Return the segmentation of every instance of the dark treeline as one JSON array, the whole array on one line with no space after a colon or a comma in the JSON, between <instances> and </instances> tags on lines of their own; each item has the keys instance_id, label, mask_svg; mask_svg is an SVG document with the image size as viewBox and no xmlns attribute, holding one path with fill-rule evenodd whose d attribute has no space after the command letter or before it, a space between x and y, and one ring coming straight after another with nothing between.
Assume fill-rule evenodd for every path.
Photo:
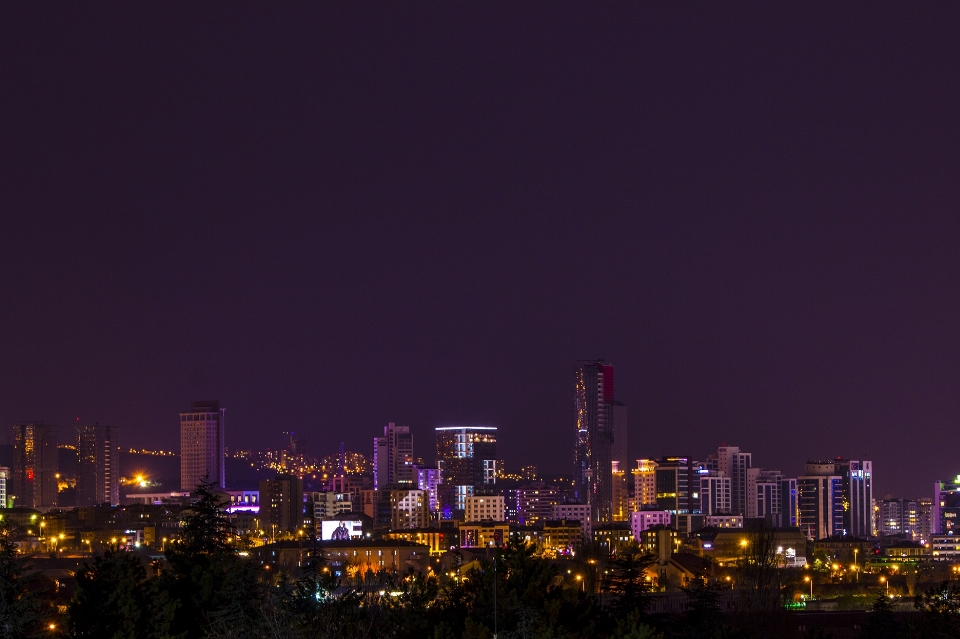
<instances>
[{"instance_id":1,"label":"dark treeline","mask_svg":"<svg viewBox=\"0 0 960 639\"><path fill-rule=\"evenodd\" d=\"M783 610L772 575L761 559L749 562L743 574L750 584L738 613L720 613L721 590L718 585L699 584L685 591L690 599L685 614L652 616L647 610L650 594L645 572L654 558L636 553L607 560L591 588L566 586L555 564L536 558L532 549L518 542L511 543L492 560L465 572L463 578L441 585L437 579L416 574L381 574L375 588L351 585L334 577L320 552L313 552L298 576L263 569L255 562L240 556L227 540L231 532L223 505L207 485L199 488L197 502L183 519L182 542L166 552L166 561L145 566L136 554L117 550L98 556L77 573L75 594L64 610L45 594L39 580L28 572L26 559L16 553L7 528L0 526L0 639L16 639L39 636L108 639L306 639L485 639L496 636L506 639L674 639L696 638L829 637L817 627L801 634L794 613ZM860 635L877 639L912 636L960 638L960 587L947 584L917 597L918 615L893 613L888 598L878 597L874 612L867 615Z\"/></svg>"}]
</instances>

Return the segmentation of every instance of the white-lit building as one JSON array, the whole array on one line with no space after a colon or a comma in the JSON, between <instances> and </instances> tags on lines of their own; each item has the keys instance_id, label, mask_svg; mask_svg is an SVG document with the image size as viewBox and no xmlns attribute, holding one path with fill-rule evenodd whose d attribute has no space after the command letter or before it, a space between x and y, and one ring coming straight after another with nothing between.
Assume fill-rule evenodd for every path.
<instances>
[{"instance_id":1,"label":"white-lit building","mask_svg":"<svg viewBox=\"0 0 960 639\"><path fill-rule=\"evenodd\" d=\"M638 543L642 543L642 533L647 530L656 526L662 526L667 527L671 526L672 516L668 510L642 510L631 513L631 532Z\"/></svg>"},{"instance_id":2,"label":"white-lit building","mask_svg":"<svg viewBox=\"0 0 960 639\"><path fill-rule=\"evenodd\" d=\"M469 522L494 521L497 522L506 521L506 510L504 497L497 495L473 495L465 498L464 521Z\"/></svg>"},{"instance_id":3,"label":"white-lit building","mask_svg":"<svg viewBox=\"0 0 960 639\"><path fill-rule=\"evenodd\" d=\"M210 401L192 402L190 410L179 414L181 442L181 491L194 491L202 481L209 481L222 488L225 486L225 442L224 429L225 409L220 406L219 401Z\"/></svg>"},{"instance_id":4,"label":"white-lit building","mask_svg":"<svg viewBox=\"0 0 960 639\"><path fill-rule=\"evenodd\" d=\"M584 539L590 539L592 535L591 506L589 504L573 503L567 503L563 504L557 504L553 506L552 520L580 520L583 529Z\"/></svg>"}]
</instances>

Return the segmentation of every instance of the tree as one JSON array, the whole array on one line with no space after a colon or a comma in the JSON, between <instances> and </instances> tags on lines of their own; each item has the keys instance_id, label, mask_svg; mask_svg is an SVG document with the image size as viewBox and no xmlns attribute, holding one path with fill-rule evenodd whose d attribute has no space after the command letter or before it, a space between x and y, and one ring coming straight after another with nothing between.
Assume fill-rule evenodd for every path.
<instances>
[{"instance_id":1,"label":"tree","mask_svg":"<svg viewBox=\"0 0 960 639\"><path fill-rule=\"evenodd\" d=\"M613 594L613 601L611 607L616 613L628 614L635 611L644 612L651 587L651 583L646 578L646 570L656 563L656 557L648 553L643 553L638 549L634 549L609 560L601 585L602 592Z\"/></svg>"},{"instance_id":2,"label":"tree","mask_svg":"<svg viewBox=\"0 0 960 639\"><path fill-rule=\"evenodd\" d=\"M169 631L176 603L171 601L165 592L159 591L157 580L148 580L146 571L139 558L126 551L114 550L95 558L93 564L86 564L77 574L77 587L75 596L68 608L70 633L72 637L83 637L116 639L165 638L170 636Z\"/></svg>"},{"instance_id":3,"label":"tree","mask_svg":"<svg viewBox=\"0 0 960 639\"><path fill-rule=\"evenodd\" d=\"M885 593L881 592L877 597L872 607L872 611L861 628L861 636L867 639L897 639L903 636L903 631L893 612L893 607L889 598Z\"/></svg>"},{"instance_id":4,"label":"tree","mask_svg":"<svg viewBox=\"0 0 960 639\"><path fill-rule=\"evenodd\" d=\"M36 593L32 588L34 579L26 574L26 559L20 556L11 536L10 523L0 517L0 639L18 639L32 636L44 621L40 601Z\"/></svg>"}]
</instances>

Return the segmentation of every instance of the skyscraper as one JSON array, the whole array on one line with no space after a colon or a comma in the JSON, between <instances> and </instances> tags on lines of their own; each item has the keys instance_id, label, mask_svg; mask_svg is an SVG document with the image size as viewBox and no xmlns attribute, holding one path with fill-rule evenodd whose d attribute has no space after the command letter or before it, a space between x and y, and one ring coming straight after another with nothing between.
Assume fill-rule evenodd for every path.
<instances>
[{"instance_id":1,"label":"skyscraper","mask_svg":"<svg viewBox=\"0 0 960 639\"><path fill-rule=\"evenodd\" d=\"M78 461L76 483L76 506L90 506L102 504L119 505L119 462L117 432L116 427L97 424L77 426L77 447Z\"/></svg>"},{"instance_id":2,"label":"skyscraper","mask_svg":"<svg viewBox=\"0 0 960 639\"><path fill-rule=\"evenodd\" d=\"M260 517L265 530L271 530L274 526L276 532L283 531L293 533L303 524L304 500L303 480L293 475L279 474L275 479L259 481L259 489Z\"/></svg>"},{"instance_id":3,"label":"skyscraper","mask_svg":"<svg viewBox=\"0 0 960 639\"><path fill-rule=\"evenodd\" d=\"M611 450L614 440L614 367L598 360L578 362L574 376L574 427L575 445L574 494L575 498L591 505L592 518L594 522L605 523L611 521L612 511L612 479Z\"/></svg>"},{"instance_id":4,"label":"skyscraper","mask_svg":"<svg viewBox=\"0 0 960 639\"><path fill-rule=\"evenodd\" d=\"M441 517L448 519L452 517L455 511L464 511L466 503L466 497L474 495L476 488L486 484L496 483L497 459L497 428L486 426L472 426L470 427L436 427L437 464L441 472L439 495Z\"/></svg>"},{"instance_id":5,"label":"skyscraper","mask_svg":"<svg viewBox=\"0 0 960 639\"><path fill-rule=\"evenodd\" d=\"M14 465L12 474L11 491L15 506L34 508L49 508L57 505L58 483L56 475L58 471L57 426L33 422L17 424L13 427L14 437Z\"/></svg>"},{"instance_id":6,"label":"skyscraper","mask_svg":"<svg viewBox=\"0 0 960 639\"><path fill-rule=\"evenodd\" d=\"M414 464L412 435L408 426L399 426L391 422L384 427L384 437L374 437L373 463L374 471L374 488L378 489L397 484L414 484L418 481Z\"/></svg>"},{"instance_id":7,"label":"skyscraper","mask_svg":"<svg viewBox=\"0 0 960 639\"><path fill-rule=\"evenodd\" d=\"M718 448L717 459L717 467L721 474L730 478L731 482L731 502L732 514L746 516L748 500L747 493L747 471L752 465L752 454L743 452L737 447L724 445Z\"/></svg>"},{"instance_id":8,"label":"skyscraper","mask_svg":"<svg viewBox=\"0 0 960 639\"><path fill-rule=\"evenodd\" d=\"M222 488L225 488L225 443L224 428L225 408L221 408L218 400L191 402L190 410L179 414L181 438L181 491L192 491L204 480L212 482Z\"/></svg>"}]
</instances>

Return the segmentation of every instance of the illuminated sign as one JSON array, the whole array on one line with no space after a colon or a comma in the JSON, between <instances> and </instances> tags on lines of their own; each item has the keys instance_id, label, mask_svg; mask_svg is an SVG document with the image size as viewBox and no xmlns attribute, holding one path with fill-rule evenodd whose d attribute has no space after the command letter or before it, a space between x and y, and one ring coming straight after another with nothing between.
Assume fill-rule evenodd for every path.
<instances>
[{"instance_id":1,"label":"illuminated sign","mask_svg":"<svg viewBox=\"0 0 960 639\"><path fill-rule=\"evenodd\" d=\"M353 539L358 539L363 537L362 522L358 520L331 520L331 521L321 521L321 540L326 541L343 541Z\"/></svg>"}]
</instances>

